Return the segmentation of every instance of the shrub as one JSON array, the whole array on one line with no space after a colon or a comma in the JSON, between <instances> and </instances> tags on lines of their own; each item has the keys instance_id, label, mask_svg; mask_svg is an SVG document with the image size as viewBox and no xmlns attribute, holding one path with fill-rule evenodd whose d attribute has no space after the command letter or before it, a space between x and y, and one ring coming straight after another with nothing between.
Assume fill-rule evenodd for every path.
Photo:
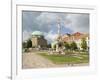
<instances>
[{"instance_id":1,"label":"shrub","mask_svg":"<svg viewBox=\"0 0 100 80\"><path fill-rule=\"evenodd\" d=\"M77 50L78 49L77 45L74 41L70 44L71 50Z\"/></svg>"}]
</instances>

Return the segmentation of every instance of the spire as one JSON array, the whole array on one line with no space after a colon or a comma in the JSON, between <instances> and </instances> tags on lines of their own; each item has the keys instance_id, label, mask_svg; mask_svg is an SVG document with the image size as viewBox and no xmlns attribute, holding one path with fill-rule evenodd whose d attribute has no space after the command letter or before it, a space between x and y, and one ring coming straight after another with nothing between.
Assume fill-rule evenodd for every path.
<instances>
[{"instance_id":1,"label":"spire","mask_svg":"<svg viewBox=\"0 0 100 80\"><path fill-rule=\"evenodd\" d=\"M58 37L61 36L61 30L60 21L60 17L58 17L57 21L58 33Z\"/></svg>"}]
</instances>

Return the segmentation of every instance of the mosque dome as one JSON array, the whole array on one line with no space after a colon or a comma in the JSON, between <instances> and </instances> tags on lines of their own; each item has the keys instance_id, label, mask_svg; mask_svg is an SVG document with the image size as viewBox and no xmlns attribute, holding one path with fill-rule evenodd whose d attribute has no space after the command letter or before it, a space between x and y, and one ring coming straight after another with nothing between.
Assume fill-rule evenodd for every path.
<instances>
[{"instance_id":1,"label":"mosque dome","mask_svg":"<svg viewBox=\"0 0 100 80\"><path fill-rule=\"evenodd\" d=\"M43 33L39 31L34 31L32 34L32 36L43 36Z\"/></svg>"}]
</instances>

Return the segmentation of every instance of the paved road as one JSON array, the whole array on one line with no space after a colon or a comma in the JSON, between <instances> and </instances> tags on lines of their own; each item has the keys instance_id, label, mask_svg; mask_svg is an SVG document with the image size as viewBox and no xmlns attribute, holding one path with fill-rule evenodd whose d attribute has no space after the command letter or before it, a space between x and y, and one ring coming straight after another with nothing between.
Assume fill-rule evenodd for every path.
<instances>
[{"instance_id":1,"label":"paved road","mask_svg":"<svg viewBox=\"0 0 100 80\"><path fill-rule=\"evenodd\" d=\"M52 67L56 66L56 65L52 63L52 62L45 58L39 55L37 55L39 54L34 52L30 52L28 53L23 53L22 59L23 61L22 67L25 68L43 68Z\"/></svg>"}]
</instances>

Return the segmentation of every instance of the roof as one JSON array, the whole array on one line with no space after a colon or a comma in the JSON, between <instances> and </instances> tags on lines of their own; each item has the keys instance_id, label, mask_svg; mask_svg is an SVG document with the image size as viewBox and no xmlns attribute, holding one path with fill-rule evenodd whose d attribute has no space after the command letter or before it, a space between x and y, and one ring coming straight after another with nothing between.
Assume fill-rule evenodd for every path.
<instances>
[{"instance_id":1,"label":"roof","mask_svg":"<svg viewBox=\"0 0 100 80\"><path fill-rule=\"evenodd\" d=\"M32 36L43 36L43 33L39 31L34 31L32 34Z\"/></svg>"},{"instance_id":2,"label":"roof","mask_svg":"<svg viewBox=\"0 0 100 80\"><path fill-rule=\"evenodd\" d=\"M62 39L63 41L68 42L76 41L81 39L86 38L88 37L89 39L89 34L84 33L86 34L84 34L79 32L77 32L73 34L69 37L67 36L63 36Z\"/></svg>"},{"instance_id":3,"label":"roof","mask_svg":"<svg viewBox=\"0 0 100 80\"><path fill-rule=\"evenodd\" d=\"M84 35L82 33L78 32L75 33L71 35L76 36Z\"/></svg>"}]
</instances>

